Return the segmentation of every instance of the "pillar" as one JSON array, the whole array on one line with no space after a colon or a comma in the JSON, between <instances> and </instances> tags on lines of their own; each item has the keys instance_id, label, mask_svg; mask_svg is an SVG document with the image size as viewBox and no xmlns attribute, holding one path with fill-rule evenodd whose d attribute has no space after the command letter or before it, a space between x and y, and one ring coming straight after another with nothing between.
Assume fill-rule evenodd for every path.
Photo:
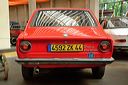
<instances>
[{"instance_id":1,"label":"pillar","mask_svg":"<svg viewBox=\"0 0 128 85\"><path fill-rule=\"evenodd\" d=\"M85 0L85 4L86 6L84 7L89 8L90 8L90 0Z\"/></svg>"},{"instance_id":2,"label":"pillar","mask_svg":"<svg viewBox=\"0 0 128 85\"><path fill-rule=\"evenodd\" d=\"M90 3L89 8L93 11L97 18L98 20L99 18L99 0L90 0L89 3Z\"/></svg>"},{"instance_id":3,"label":"pillar","mask_svg":"<svg viewBox=\"0 0 128 85\"><path fill-rule=\"evenodd\" d=\"M29 18L31 16L33 12L36 8L36 0L28 0L29 4Z\"/></svg>"},{"instance_id":4,"label":"pillar","mask_svg":"<svg viewBox=\"0 0 128 85\"><path fill-rule=\"evenodd\" d=\"M68 0L68 8L72 7L71 6L71 0Z\"/></svg>"},{"instance_id":5,"label":"pillar","mask_svg":"<svg viewBox=\"0 0 128 85\"><path fill-rule=\"evenodd\" d=\"M10 35L9 22L9 9L8 0L0 0L0 50L6 49L10 48Z\"/></svg>"},{"instance_id":6,"label":"pillar","mask_svg":"<svg viewBox=\"0 0 128 85\"><path fill-rule=\"evenodd\" d=\"M54 0L50 0L50 8L53 8L54 6Z\"/></svg>"}]
</instances>

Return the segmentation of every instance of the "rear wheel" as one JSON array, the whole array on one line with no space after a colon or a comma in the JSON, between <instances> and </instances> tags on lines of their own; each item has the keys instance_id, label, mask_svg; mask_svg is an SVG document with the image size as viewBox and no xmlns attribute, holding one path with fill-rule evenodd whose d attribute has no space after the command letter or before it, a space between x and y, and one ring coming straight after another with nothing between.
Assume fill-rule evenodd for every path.
<instances>
[{"instance_id":1,"label":"rear wheel","mask_svg":"<svg viewBox=\"0 0 128 85\"><path fill-rule=\"evenodd\" d=\"M27 80L32 80L33 76L33 68L29 68L22 66L22 75L24 79L24 80L29 81Z\"/></svg>"},{"instance_id":2,"label":"rear wheel","mask_svg":"<svg viewBox=\"0 0 128 85\"><path fill-rule=\"evenodd\" d=\"M103 67L96 67L92 68L92 73L94 78L96 79L100 79L104 76L105 70L105 66Z\"/></svg>"}]
</instances>

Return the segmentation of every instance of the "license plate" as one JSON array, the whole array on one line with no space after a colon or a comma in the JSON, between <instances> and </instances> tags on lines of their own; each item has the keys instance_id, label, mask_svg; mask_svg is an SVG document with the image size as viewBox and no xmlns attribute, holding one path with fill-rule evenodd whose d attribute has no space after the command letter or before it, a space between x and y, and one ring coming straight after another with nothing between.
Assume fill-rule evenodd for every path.
<instances>
[{"instance_id":1,"label":"license plate","mask_svg":"<svg viewBox=\"0 0 128 85\"><path fill-rule=\"evenodd\" d=\"M78 51L79 52L84 50L84 45L82 44L49 44L48 47L48 51L53 52L71 52Z\"/></svg>"}]
</instances>

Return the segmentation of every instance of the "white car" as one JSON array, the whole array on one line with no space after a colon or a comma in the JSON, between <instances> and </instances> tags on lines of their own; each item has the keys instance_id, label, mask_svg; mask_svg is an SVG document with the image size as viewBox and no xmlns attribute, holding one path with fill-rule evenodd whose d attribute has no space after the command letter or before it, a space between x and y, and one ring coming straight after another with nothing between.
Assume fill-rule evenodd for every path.
<instances>
[{"instance_id":1,"label":"white car","mask_svg":"<svg viewBox=\"0 0 128 85\"><path fill-rule=\"evenodd\" d=\"M119 17L121 18L113 18L108 20L104 20L101 22L101 26L102 24L105 31L106 32L113 38L114 42L114 50L117 51L127 51L128 49L128 18L124 17Z\"/></svg>"}]
</instances>

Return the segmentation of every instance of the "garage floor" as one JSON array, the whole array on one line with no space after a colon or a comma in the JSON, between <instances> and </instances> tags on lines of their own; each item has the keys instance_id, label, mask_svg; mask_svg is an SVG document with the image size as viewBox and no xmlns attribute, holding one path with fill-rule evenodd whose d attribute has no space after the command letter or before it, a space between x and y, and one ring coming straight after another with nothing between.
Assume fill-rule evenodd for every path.
<instances>
[{"instance_id":1,"label":"garage floor","mask_svg":"<svg viewBox=\"0 0 128 85\"><path fill-rule=\"evenodd\" d=\"M107 65L105 75L103 78L104 79L99 80L93 79L91 75L91 70L89 69L84 70L84 72L62 72L60 73L52 72L48 74L42 75L34 80L29 82L25 82L22 77L21 72L20 65L18 64L14 61L16 56L17 56L15 52L10 52L12 53L6 53L4 54L8 57L9 67L9 77L8 81L2 81L4 80L0 79L0 85L128 85L128 54L123 55L125 54L124 53L120 54L118 54L114 57L116 57L116 61L109 65ZM1 74L0 72L0 76L1 78Z\"/></svg>"}]
</instances>

